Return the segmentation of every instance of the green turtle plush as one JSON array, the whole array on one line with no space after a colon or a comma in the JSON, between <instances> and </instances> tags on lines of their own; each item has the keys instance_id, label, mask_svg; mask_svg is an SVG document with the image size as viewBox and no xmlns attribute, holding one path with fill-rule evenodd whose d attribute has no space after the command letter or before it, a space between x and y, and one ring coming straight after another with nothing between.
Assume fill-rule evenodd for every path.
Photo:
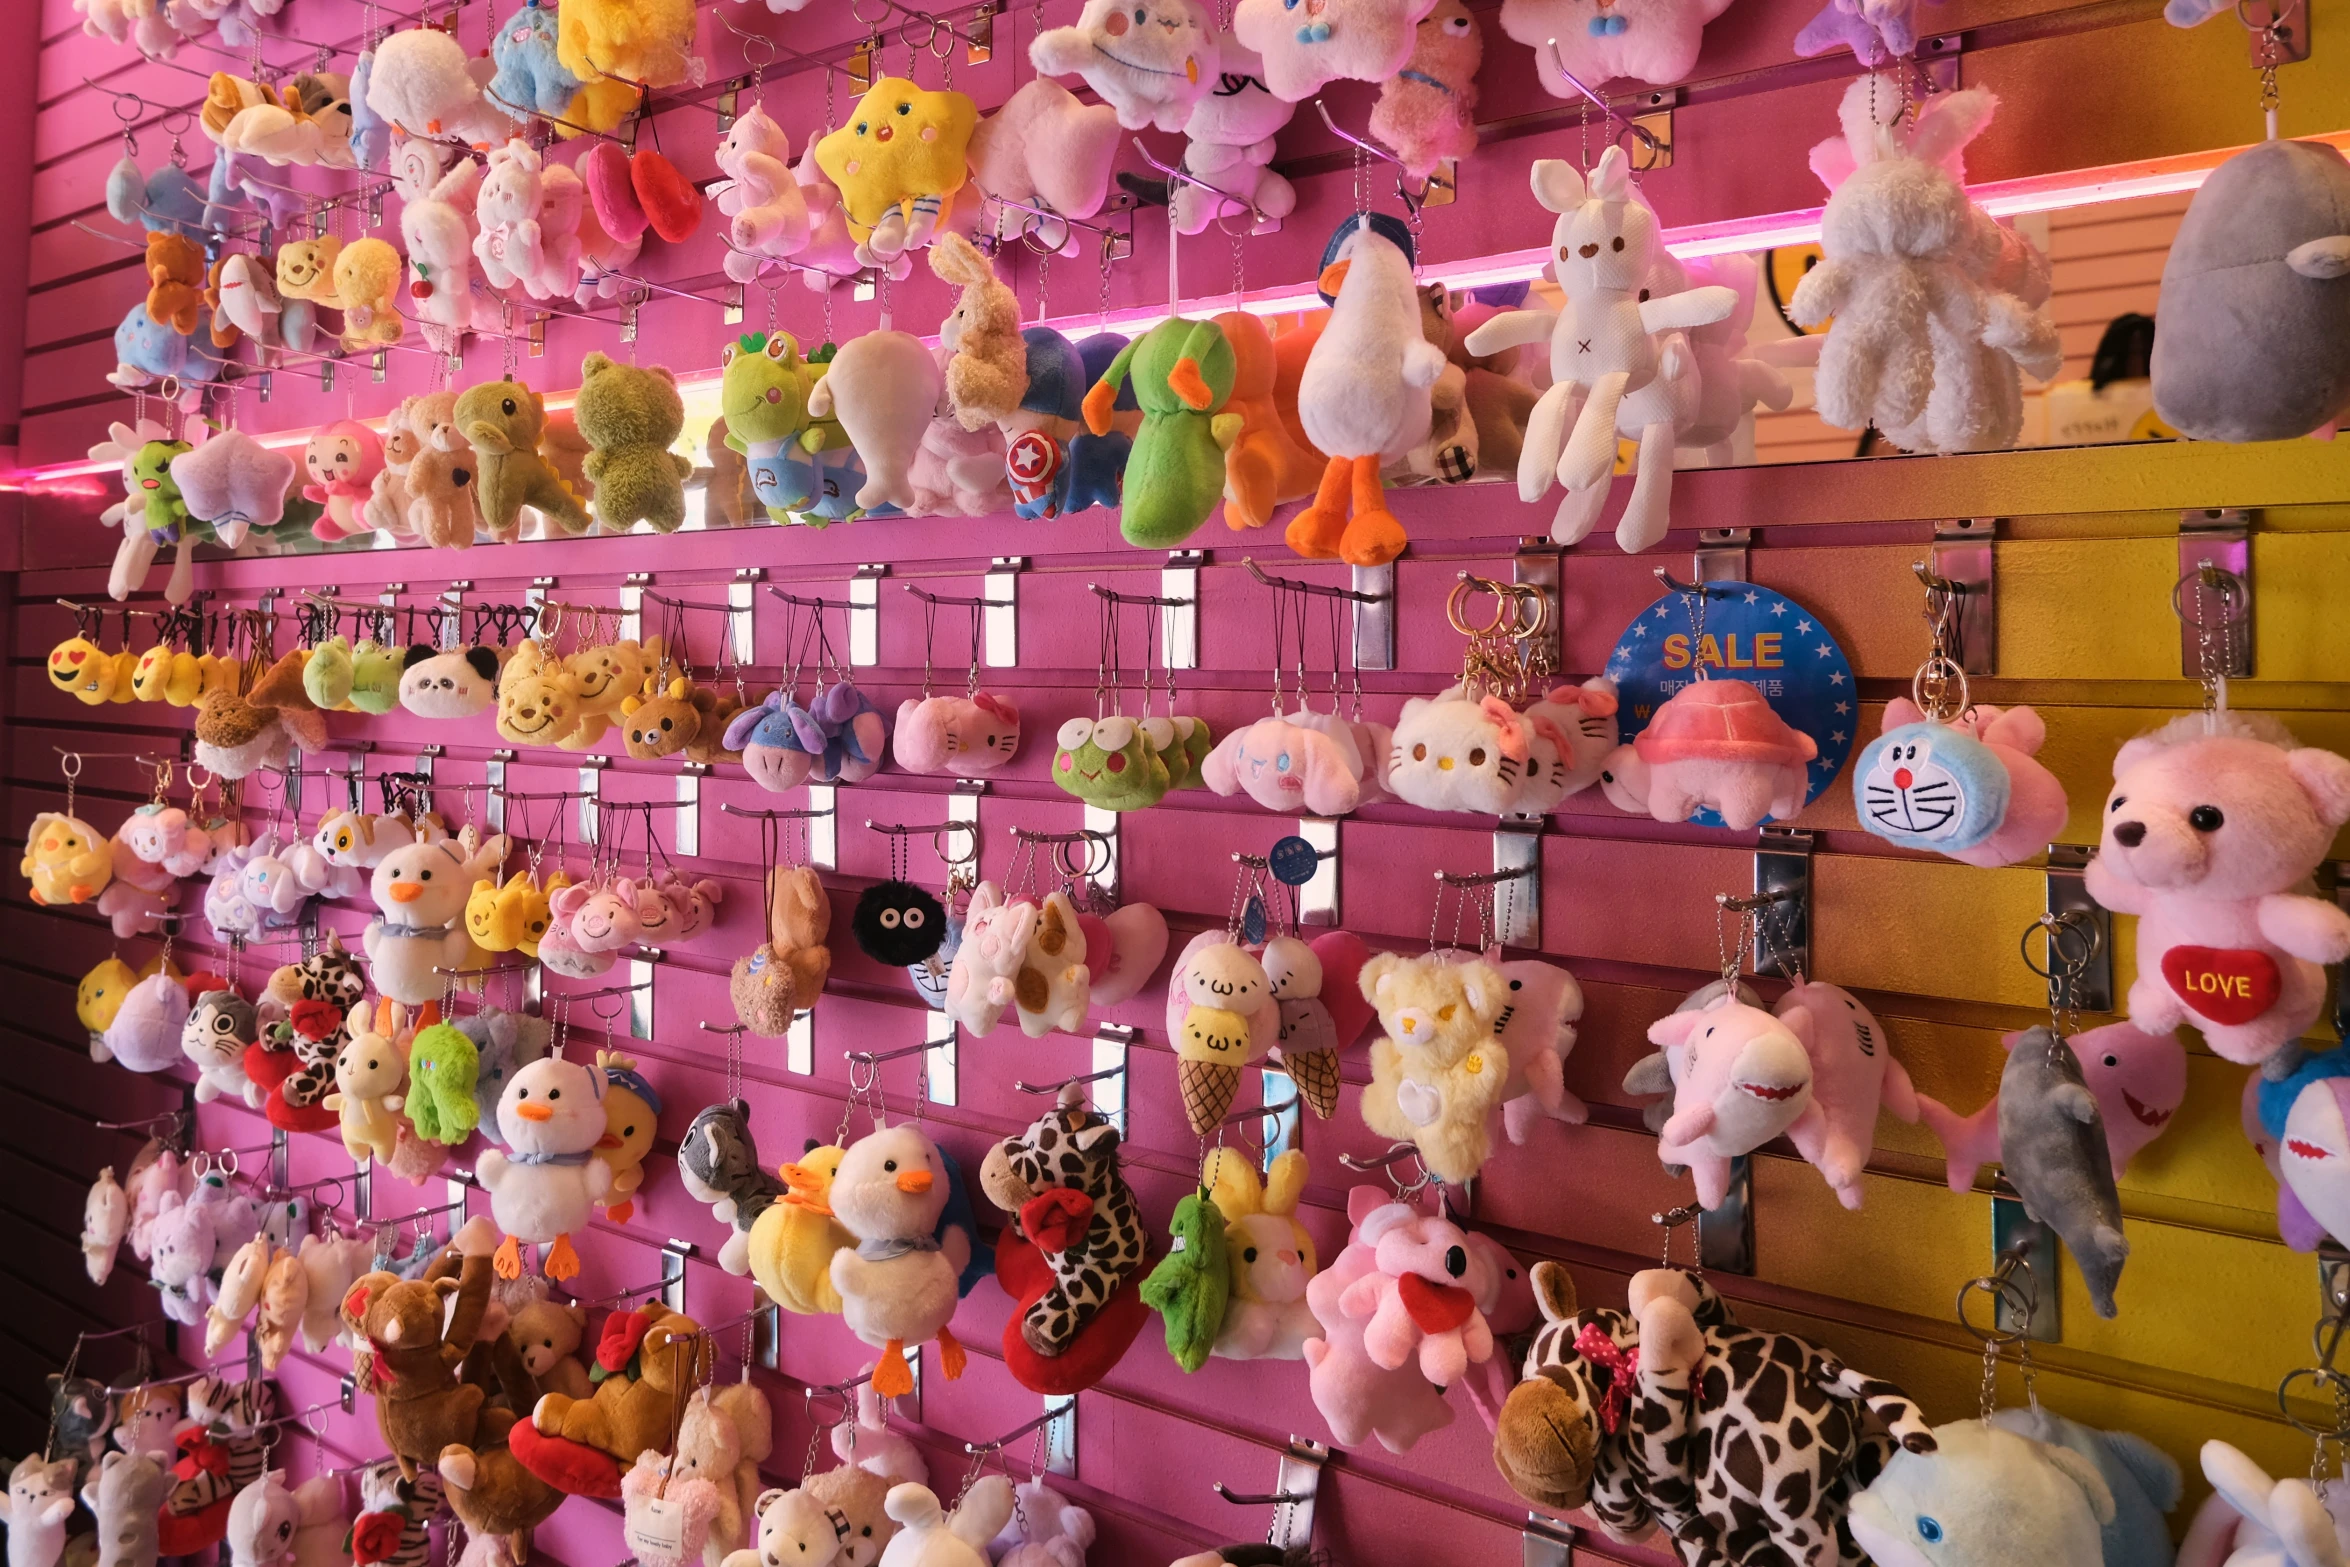
<instances>
[{"instance_id":1,"label":"green turtle plush","mask_svg":"<svg viewBox=\"0 0 2350 1567\"><path fill-rule=\"evenodd\" d=\"M1239 414L1221 415L1235 380L1235 358L1230 344L1214 321L1166 320L1121 350L1083 400L1086 424L1097 437L1112 429L1116 397L1129 378L1144 415L1125 468L1121 529L1128 542L1144 548L1173 548L1191 535L1221 501L1225 479L1224 449L1236 438L1244 422Z\"/></svg>"},{"instance_id":2,"label":"green turtle plush","mask_svg":"<svg viewBox=\"0 0 2350 1567\"><path fill-rule=\"evenodd\" d=\"M1222 1329L1229 1301L1230 1281L1225 1220L1212 1198L1203 1191L1181 1198L1173 1214L1170 1250L1140 1285L1140 1295L1145 1304L1163 1316L1168 1353L1185 1372L1196 1372L1205 1364Z\"/></svg>"},{"instance_id":3,"label":"green turtle plush","mask_svg":"<svg viewBox=\"0 0 2350 1567\"><path fill-rule=\"evenodd\" d=\"M452 1146L463 1142L477 1126L480 1112L474 1093L479 1067L478 1049L472 1039L451 1024L436 1023L418 1031L411 1046L408 1090L403 1108L420 1138Z\"/></svg>"}]
</instances>

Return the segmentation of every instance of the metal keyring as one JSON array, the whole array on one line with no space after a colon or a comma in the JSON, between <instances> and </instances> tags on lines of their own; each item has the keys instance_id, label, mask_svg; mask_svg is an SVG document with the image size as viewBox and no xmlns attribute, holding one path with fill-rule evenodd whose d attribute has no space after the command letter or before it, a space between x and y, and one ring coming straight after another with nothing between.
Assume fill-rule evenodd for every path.
<instances>
[{"instance_id":1,"label":"metal keyring","mask_svg":"<svg viewBox=\"0 0 2350 1567\"><path fill-rule=\"evenodd\" d=\"M2350 1389L2350 1378L2329 1368L2305 1367L2289 1372L2278 1385L2277 1403L2285 1421L2304 1434L2320 1438L2329 1438L2350 1435L2338 1426L2315 1426L2296 1415L2291 1406L2291 1390L2300 1379L2311 1379L2321 1389L2330 1388L2339 1396Z\"/></svg>"},{"instance_id":2,"label":"metal keyring","mask_svg":"<svg viewBox=\"0 0 2350 1567\"><path fill-rule=\"evenodd\" d=\"M1509 585L1462 572L1448 596L1446 603L1447 618L1455 630L1466 636L1475 637L1490 635L1500 628L1506 615L1510 615L1515 611ZM1492 619L1483 627L1473 627L1465 621L1466 595L1481 589L1490 592L1494 597L1496 605Z\"/></svg>"},{"instance_id":3,"label":"metal keyring","mask_svg":"<svg viewBox=\"0 0 2350 1567\"><path fill-rule=\"evenodd\" d=\"M900 42L913 52L930 51L941 27L938 18L922 11L908 11L899 29ZM918 39L912 34L917 23L926 25L928 30Z\"/></svg>"},{"instance_id":4,"label":"metal keyring","mask_svg":"<svg viewBox=\"0 0 2350 1567\"><path fill-rule=\"evenodd\" d=\"M2013 1277L2003 1279L1995 1275L1984 1275L1969 1280L1960 1287L1956 1299L1956 1313L1963 1328L1983 1344L2001 1346L2019 1342L2028 1336L2029 1322L2036 1304L2033 1292L2027 1290ZM1985 1329L1976 1326L1966 1314L1969 1295L1979 1290L1994 1296L1994 1324L1996 1324L1998 1307L2003 1304L2012 1308L2016 1319L2025 1326L2013 1330Z\"/></svg>"},{"instance_id":5,"label":"metal keyring","mask_svg":"<svg viewBox=\"0 0 2350 1567\"><path fill-rule=\"evenodd\" d=\"M2234 572L2207 562L2193 571L2183 574L2174 585L2171 601L2174 613L2182 622L2200 631L2231 628L2242 623L2249 609L2249 597L2244 579ZM2212 591L2219 601L2220 617L2216 626L2208 626L2200 617L2186 612L2183 595L2190 584Z\"/></svg>"},{"instance_id":6,"label":"metal keyring","mask_svg":"<svg viewBox=\"0 0 2350 1567\"><path fill-rule=\"evenodd\" d=\"M979 829L976 823L963 821L950 821L939 824L932 832L934 850L949 869L977 863L980 851ZM948 835L958 829L971 834L968 852L958 856L948 848Z\"/></svg>"},{"instance_id":7,"label":"metal keyring","mask_svg":"<svg viewBox=\"0 0 2350 1567\"><path fill-rule=\"evenodd\" d=\"M126 127L133 125L146 113L149 106L135 92L119 92L114 95L112 107L118 121ZM128 114L123 112L126 103L132 107Z\"/></svg>"},{"instance_id":8,"label":"metal keyring","mask_svg":"<svg viewBox=\"0 0 2350 1567\"><path fill-rule=\"evenodd\" d=\"M2026 967L2043 979L2054 982L2058 976L2034 960L2029 943L2035 933L2046 932L2047 956L2050 964L2063 963L2068 973L2094 960L2103 942L2095 920L2084 910L2043 914L2024 930L2019 940L2019 949ZM2085 946L2078 961L2069 958L2063 946L2063 936L2075 935Z\"/></svg>"}]
</instances>

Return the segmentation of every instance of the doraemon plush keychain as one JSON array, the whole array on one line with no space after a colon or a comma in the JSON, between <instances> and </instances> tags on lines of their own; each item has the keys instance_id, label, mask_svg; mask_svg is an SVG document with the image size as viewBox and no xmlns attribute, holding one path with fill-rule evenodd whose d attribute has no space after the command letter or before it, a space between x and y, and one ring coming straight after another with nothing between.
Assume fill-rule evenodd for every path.
<instances>
[{"instance_id":1,"label":"doraemon plush keychain","mask_svg":"<svg viewBox=\"0 0 2350 1567\"><path fill-rule=\"evenodd\" d=\"M1896 846L1931 850L1967 864L1990 867L2014 864L2039 852L2061 830L2070 809L2060 780L2034 757L2045 737L2045 726L2032 708L1981 708L1970 703L1965 672L1951 652L1963 586L1920 570L1927 583L1932 646L1913 680L1912 697L1888 702L1883 730L1863 751L1852 777L1860 825Z\"/></svg>"}]
</instances>

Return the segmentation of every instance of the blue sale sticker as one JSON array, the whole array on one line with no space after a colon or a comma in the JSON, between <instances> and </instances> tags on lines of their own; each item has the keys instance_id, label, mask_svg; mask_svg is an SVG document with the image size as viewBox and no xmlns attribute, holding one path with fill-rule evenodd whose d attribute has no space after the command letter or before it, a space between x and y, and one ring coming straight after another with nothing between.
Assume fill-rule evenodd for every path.
<instances>
[{"instance_id":1,"label":"blue sale sticker","mask_svg":"<svg viewBox=\"0 0 2350 1567\"><path fill-rule=\"evenodd\" d=\"M1313 879L1319 864L1319 854L1304 837L1289 835L1273 843L1268 855L1268 868L1277 880L1289 886L1302 886Z\"/></svg>"},{"instance_id":2,"label":"blue sale sticker","mask_svg":"<svg viewBox=\"0 0 2350 1567\"><path fill-rule=\"evenodd\" d=\"M1819 753L1808 765L1806 803L1818 797L1844 766L1854 749L1859 705L1856 679L1845 653L1813 612L1773 589L1746 582L1718 581L1706 584L1703 614L1693 626L1693 596L1668 592L1628 623L1612 652L1605 673L1618 684L1620 738L1627 744L1649 724L1659 706L1705 671L1708 678L1743 680L1757 689L1782 720L1813 738ZM1689 818L1703 825L1723 825L1718 812L1706 808Z\"/></svg>"}]
</instances>

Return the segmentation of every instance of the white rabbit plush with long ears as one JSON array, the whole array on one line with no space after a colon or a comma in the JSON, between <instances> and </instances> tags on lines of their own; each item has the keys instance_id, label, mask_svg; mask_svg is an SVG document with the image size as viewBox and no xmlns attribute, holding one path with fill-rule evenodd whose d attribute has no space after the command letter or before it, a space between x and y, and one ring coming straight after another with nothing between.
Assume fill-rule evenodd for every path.
<instances>
[{"instance_id":1,"label":"white rabbit plush with long ears","mask_svg":"<svg viewBox=\"0 0 2350 1567\"><path fill-rule=\"evenodd\" d=\"M1904 450L1947 453L2013 446L2023 423L2019 370L2044 380L2061 365L2061 346L2045 308L2047 267L2030 245L1976 208L1963 187L1962 150L1989 122L1997 101L1985 88L1933 96L1906 127L1897 108L1883 102L1869 77L1848 88L1840 110L1843 147L1831 141L1814 150L1812 165L1833 188L1823 215L1822 260L1798 285L1789 302L1789 317L1806 328L1829 323L1815 375L1815 407L1826 423L1851 430L1871 425Z\"/></svg>"},{"instance_id":2,"label":"white rabbit plush with long ears","mask_svg":"<svg viewBox=\"0 0 2350 1567\"><path fill-rule=\"evenodd\" d=\"M1563 160L1537 160L1530 179L1536 200L1559 217L1553 232L1553 267L1568 303L1565 312L1519 311L1496 316L1468 336L1466 349L1479 356L1550 338L1553 382L1529 418L1519 465L1519 492L1525 501L1539 500L1555 478L1568 492L1554 519L1552 537L1564 545L1589 535L1608 496L1619 430L1640 442L1633 492L1615 530L1617 543L1629 554L1658 543L1668 529L1674 450L1679 432L1694 425L1700 401L1695 360L1680 332L1724 320L1738 304L1734 290L1715 285L1644 299L1658 246L1658 222L1632 189L1630 164L1620 148L1609 148L1588 180Z\"/></svg>"}]
</instances>

